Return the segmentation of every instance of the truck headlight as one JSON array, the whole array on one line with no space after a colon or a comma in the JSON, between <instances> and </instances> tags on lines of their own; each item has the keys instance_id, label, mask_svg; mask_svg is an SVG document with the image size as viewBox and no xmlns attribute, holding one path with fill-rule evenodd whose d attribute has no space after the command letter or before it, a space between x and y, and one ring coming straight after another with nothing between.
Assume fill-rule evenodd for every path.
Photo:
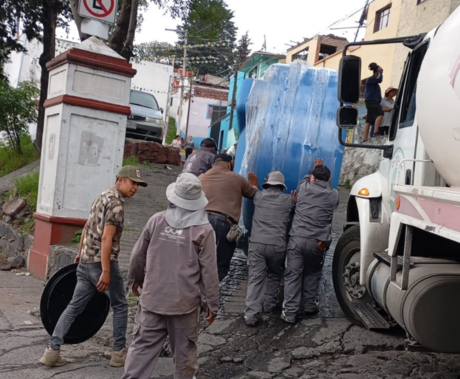
<instances>
[{"instance_id":1,"label":"truck headlight","mask_svg":"<svg viewBox=\"0 0 460 379\"><path fill-rule=\"evenodd\" d=\"M162 125L164 125L164 123L163 119L159 118L154 118L146 117L146 122L156 123Z\"/></svg>"}]
</instances>

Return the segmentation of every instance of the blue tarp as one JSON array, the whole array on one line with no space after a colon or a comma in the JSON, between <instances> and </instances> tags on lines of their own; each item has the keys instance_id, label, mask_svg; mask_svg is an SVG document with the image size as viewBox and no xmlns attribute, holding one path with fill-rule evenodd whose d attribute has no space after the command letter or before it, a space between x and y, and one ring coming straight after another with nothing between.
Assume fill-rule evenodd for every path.
<instances>
[{"instance_id":1,"label":"blue tarp","mask_svg":"<svg viewBox=\"0 0 460 379\"><path fill-rule=\"evenodd\" d=\"M337 97L337 71L323 68L316 68L295 64L274 64L265 74L262 80L245 80L239 97L237 109L238 115L239 139L235 170L245 177L251 172L256 172L260 186L271 171L281 171L285 175L288 191L295 190L300 180L312 169L314 160L321 157L332 172L331 185L337 189L344 148L338 143L338 128L336 124L336 115L339 104ZM245 201L243 207L243 217L244 225L249 231L252 215L252 201Z\"/></svg>"}]
</instances>

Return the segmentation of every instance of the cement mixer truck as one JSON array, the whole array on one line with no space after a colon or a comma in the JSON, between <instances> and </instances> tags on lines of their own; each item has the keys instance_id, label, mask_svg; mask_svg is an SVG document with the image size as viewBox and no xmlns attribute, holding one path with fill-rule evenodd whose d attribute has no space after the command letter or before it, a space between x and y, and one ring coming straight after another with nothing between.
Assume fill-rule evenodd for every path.
<instances>
[{"instance_id":1,"label":"cement mixer truck","mask_svg":"<svg viewBox=\"0 0 460 379\"><path fill-rule=\"evenodd\" d=\"M460 7L442 25L428 33L410 37L352 43L345 47L340 67L338 96L341 106L337 114L340 143L351 148L370 148L383 150L378 171L357 181L352 188L347 207L347 224L334 252L333 265L333 283L338 300L346 315L355 322L372 330L388 329L398 325L406 331L408 348L421 348L439 352L460 353L460 38ZM387 142L381 145L346 143L344 129L354 128L357 123L357 110L355 106L359 99L361 62L359 57L347 54L348 49L354 45L376 45L400 43L410 48L403 72Z\"/></svg>"}]
</instances>

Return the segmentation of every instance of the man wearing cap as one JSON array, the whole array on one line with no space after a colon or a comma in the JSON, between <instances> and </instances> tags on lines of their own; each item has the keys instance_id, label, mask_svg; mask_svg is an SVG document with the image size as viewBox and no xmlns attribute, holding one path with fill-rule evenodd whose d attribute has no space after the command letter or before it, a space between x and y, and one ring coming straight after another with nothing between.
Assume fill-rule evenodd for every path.
<instances>
[{"instance_id":1,"label":"man wearing cap","mask_svg":"<svg viewBox=\"0 0 460 379\"><path fill-rule=\"evenodd\" d=\"M219 292L216 258L216 248L213 228L209 223L205 209L208 202L203 192L200 181L193 174L185 173L179 176L176 182L168 186L166 194L170 203L167 210L156 214L150 218L132 251L128 279L129 286L135 295L140 296L133 334L133 341L129 349L123 379L146 379L150 378L167 336L169 335L175 366L174 379L192 379L197 372L197 344L200 309L203 298L206 302L207 314L206 321L211 325L218 310Z\"/></svg>"},{"instance_id":2,"label":"man wearing cap","mask_svg":"<svg viewBox=\"0 0 460 379\"><path fill-rule=\"evenodd\" d=\"M115 186L103 192L93 203L89 217L83 229L78 256L75 259L75 263L79 263L77 270L77 282L72 299L57 323L50 341L49 345L40 361L44 365L51 367L63 366L67 363L60 355L60 348L68 331L76 317L81 314L96 291L104 292L109 298L113 312L113 334L114 344L109 366L118 367L124 366L127 354L125 337L127 325L128 305L125 294L123 280L118 265L118 257L120 250L120 243L124 222L124 204L125 198L130 198L134 196L139 186L147 187L147 183L142 180L139 170L133 166L124 166L118 173Z\"/></svg>"},{"instance_id":3,"label":"man wearing cap","mask_svg":"<svg viewBox=\"0 0 460 379\"><path fill-rule=\"evenodd\" d=\"M200 175L208 171L213 166L217 150L217 145L213 138L205 138L201 143L201 147L193 154L188 157L184 164L183 173L190 173L198 177Z\"/></svg>"},{"instance_id":4,"label":"man wearing cap","mask_svg":"<svg viewBox=\"0 0 460 379\"><path fill-rule=\"evenodd\" d=\"M295 206L294 197L283 192L286 188L284 175L278 171L270 173L268 179L263 185L264 190L256 193L253 200L255 208L253 218L248 257L249 265L249 272L248 285L244 317L247 325L254 326L259 319L262 312L268 313L273 311L278 303L278 294L279 286L285 267L286 247L287 227Z\"/></svg>"},{"instance_id":5,"label":"man wearing cap","mask_svg":"<svg viewBox=\"0 0 460 379\"><path fill-rule=\"evenodd\" d=\"M323 165L322 159L317 159L311 175L304 178L299 185L296 194L297 200L294 218L287 249L287 260L284 278L284 298L282 319L289 323L294 323L301 306L301 298L303 294L304 310L306 314L314 314L318 312L317 298L324 256L330 244L333 212L339 204L339 196L338 191L330 187L329 182L331 174L329 169Z\"/></svg>"},{"instance_id":6,"label":"man wearing cap","mask_svg":"<svg viewBox=\"0 0 460 379\"><path fill-rule=\"evenodd\" d=\"M231 156L227 154L220 154L215 157L215 162L212 168L204 174L199 177L204 191L209 202L206 208L208 213L209 221L213 227L216 234L217 250L217 261L219 281L222 281L227 275L230 267L230 263L236 246L236 238L231 241L227 238L229 232L234 225L237 225L241 214L242 200L243 197L252 199L258 190L258 182L255 173L249 173L249 181L242 176L233 172L233 160Z\"/></svg>"}]
</instances>

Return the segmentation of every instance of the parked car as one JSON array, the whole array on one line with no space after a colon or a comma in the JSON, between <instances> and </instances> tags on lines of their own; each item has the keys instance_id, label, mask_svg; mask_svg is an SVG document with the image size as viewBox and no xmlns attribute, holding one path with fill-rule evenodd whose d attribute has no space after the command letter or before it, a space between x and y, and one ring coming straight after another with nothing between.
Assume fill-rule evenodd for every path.
<instances>
[{"instance_id":1,"label":"parked car","mask_svg":"<svg viewBox=\"0 0 460 379\"><path fill-rule=\"evenodd\" d=\"M135 90L131 90L130 95L130 100L131 114L128 118L126 132L126 136L131 138L147 140L162 143L165 127L162 114L163 114L163 109L159 107L156 98L151 94Z\"/></svg>"}]
</instances>

